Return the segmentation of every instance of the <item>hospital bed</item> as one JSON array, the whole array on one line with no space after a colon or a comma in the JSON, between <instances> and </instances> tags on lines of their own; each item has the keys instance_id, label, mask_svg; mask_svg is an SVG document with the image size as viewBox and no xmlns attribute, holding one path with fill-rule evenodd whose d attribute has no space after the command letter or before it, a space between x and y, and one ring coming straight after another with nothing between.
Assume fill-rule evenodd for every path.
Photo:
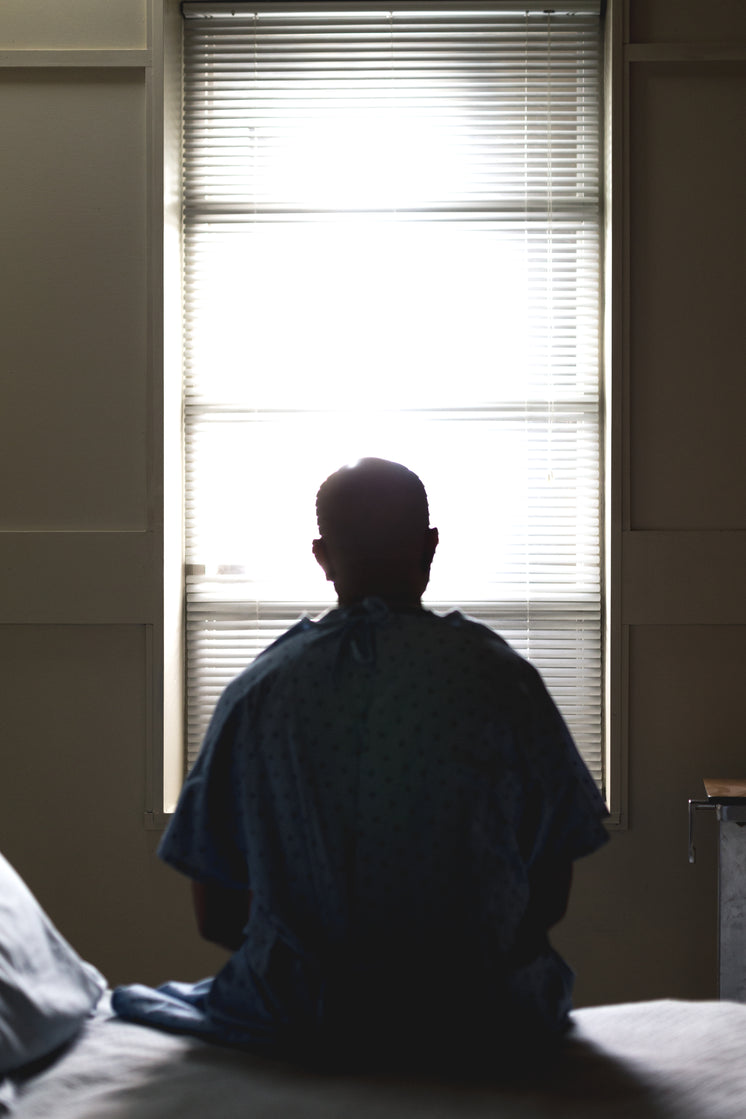
<instances>
[{"instance_id":1,"label":"hospital bed","mask_svg":"<svg viewBox=\"0 0 746 1119\"><path fill-rule=\"evenodd\" d=\"M505 1075L394 1072L362 1068L355 1072L305 1067L126 1022L113 1015L104 979L65 942L17 874L0 856L0 1116L22 1119L550 1119L746 1119L746 1005L736 1002L662 1000L587 1008L573 1012L571 1029L556 1060L545 1072L530 1068L508 1079Z\"/></svg>"},{"instance_id":2,"label":"hospital bed","mask_svg":"<svg viewBox=\"0 0 746 1119\"><path fill-rule=\"evenodd\" d=\"M574 1027L556 1066L544 1076L512 1082L425 1076L322 1073L217 1047L195 1039L170 1035L111 1017L105 1000L67 1049L46 1066L14 1084L13 1119L455 1119L675 1119L744 1119L746 1115L746 1006L737 1003L660 1001L582 1009L573 1014Z\"/></svg>"}]
</instances>

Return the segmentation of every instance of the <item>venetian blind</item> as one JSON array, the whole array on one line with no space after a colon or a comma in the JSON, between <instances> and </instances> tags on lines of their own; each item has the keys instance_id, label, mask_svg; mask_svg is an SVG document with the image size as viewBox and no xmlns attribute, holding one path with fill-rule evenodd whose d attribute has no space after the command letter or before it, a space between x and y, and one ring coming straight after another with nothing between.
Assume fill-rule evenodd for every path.
<instances>
[{"instance_id":1,"label":"venetian blind","mask_svg":"<svg viewBox=\"0 0 746 1119\"><path fill-rule=\"evenodd\" d=\"M423 478L441 541L425 603L436 610L458 607L493 627L539 667L598 783L603 782L599 402L600 204L599 200L600 28L597 3L567 6L439 5L185 3L183 177L188 715L188 765L195 757L211 711L224 685L298 617L331 606L333 593L311 556L316 488L338 466L368 454L402 461Z\"/></svg>"}]
</instances>

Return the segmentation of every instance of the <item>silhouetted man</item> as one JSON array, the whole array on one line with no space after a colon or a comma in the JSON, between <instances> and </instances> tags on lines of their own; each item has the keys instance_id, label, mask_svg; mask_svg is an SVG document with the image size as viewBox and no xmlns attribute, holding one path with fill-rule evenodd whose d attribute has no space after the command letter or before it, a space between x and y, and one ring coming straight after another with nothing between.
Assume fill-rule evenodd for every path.
<instances>
[{"instance_id":1,"label":"silhouetted man","mask_svg":"<svg viewBox=\"0 0 746 1119\"><path fill-rule=\"evenodd\" d=\"M225 690L160 850L161 858L193 879L199 929L234 953L215 978L194 986L166 985L155 1005L140 988L117 996L119 1012L157 1024L275 1051L383 1053L402 1057L475 1053L488 1057L541 1048L563 1030L570 1007L572 972L548 944L547 930L565 914L572 861L604 843L603 803L538 673L491 630L454 612L442 618L420 606L438 541L421 481L402 465L368 458L333 474L319 489L314 555L337 592L340 606L315 623L305 618L269 648Z\"/></svg>"}]
</instances>

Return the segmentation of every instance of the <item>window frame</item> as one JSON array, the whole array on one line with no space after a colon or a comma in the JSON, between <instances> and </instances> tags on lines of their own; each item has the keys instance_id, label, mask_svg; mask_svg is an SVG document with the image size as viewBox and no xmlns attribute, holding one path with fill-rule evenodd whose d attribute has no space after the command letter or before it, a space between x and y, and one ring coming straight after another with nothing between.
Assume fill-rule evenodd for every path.
<instances>
[{"instance_id":1,"label":"window frame","mask_svg":"<svg viewBox=\"0 0 746 1119\"><path fill-rule=\"evenodd\" d=\"M156 721L162 720L162 734L152 735L149 752L146 824L159 829L167 822L183 781L184 685L183 507L174 498L173 477L181 476L183 457L181 433L181 287L178 215L180 193L179 130L181 91L182 38L179 0L151 0L157 26L159 7L163 17L162 42L155 27L152 40L154 54L163 53L163 95L159 114L156 93L153 117L154 163L160 154L164 205L153 224L163 229L164 492L169 496L164 507L164 551L163 703L155 704ZM617 618L620 579L619 544L621 537L621 378L613 375L622 363L622 214L612 201L622 195L620 177L623 136L623 79L622 56L623 12L621 0L607 0L604 14L604 59L603 102L605 139L603 143L603 325L601 339L604 356L602 402L604 555L603 632L606 791L612 828L627 827L626 720L621 700L627 691L625 664L626 635ZM453 7L436 3L424 7Z\"/></svg>"}]
</instances>

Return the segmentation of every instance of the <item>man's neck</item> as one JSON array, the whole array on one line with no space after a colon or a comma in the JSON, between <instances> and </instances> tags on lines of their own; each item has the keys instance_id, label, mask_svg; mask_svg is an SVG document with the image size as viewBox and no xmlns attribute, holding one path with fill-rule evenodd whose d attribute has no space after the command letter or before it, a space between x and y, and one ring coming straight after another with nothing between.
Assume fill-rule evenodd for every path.
<instances>
[{"instance_id":1,"label":"man's neck","mask_svg":"<svg viewBox=\"0 0 746 1119\"><path fill-rule=\"evenodd\" d=\"M353 607L368 598L376 598L381 600L392 610L411 610L422 609L421 599L416 595L404 593L398 594L385 593L375 590L370 590L365 592L338 596L338 604L340 608Z\"/></svg>"}]
</instances>

